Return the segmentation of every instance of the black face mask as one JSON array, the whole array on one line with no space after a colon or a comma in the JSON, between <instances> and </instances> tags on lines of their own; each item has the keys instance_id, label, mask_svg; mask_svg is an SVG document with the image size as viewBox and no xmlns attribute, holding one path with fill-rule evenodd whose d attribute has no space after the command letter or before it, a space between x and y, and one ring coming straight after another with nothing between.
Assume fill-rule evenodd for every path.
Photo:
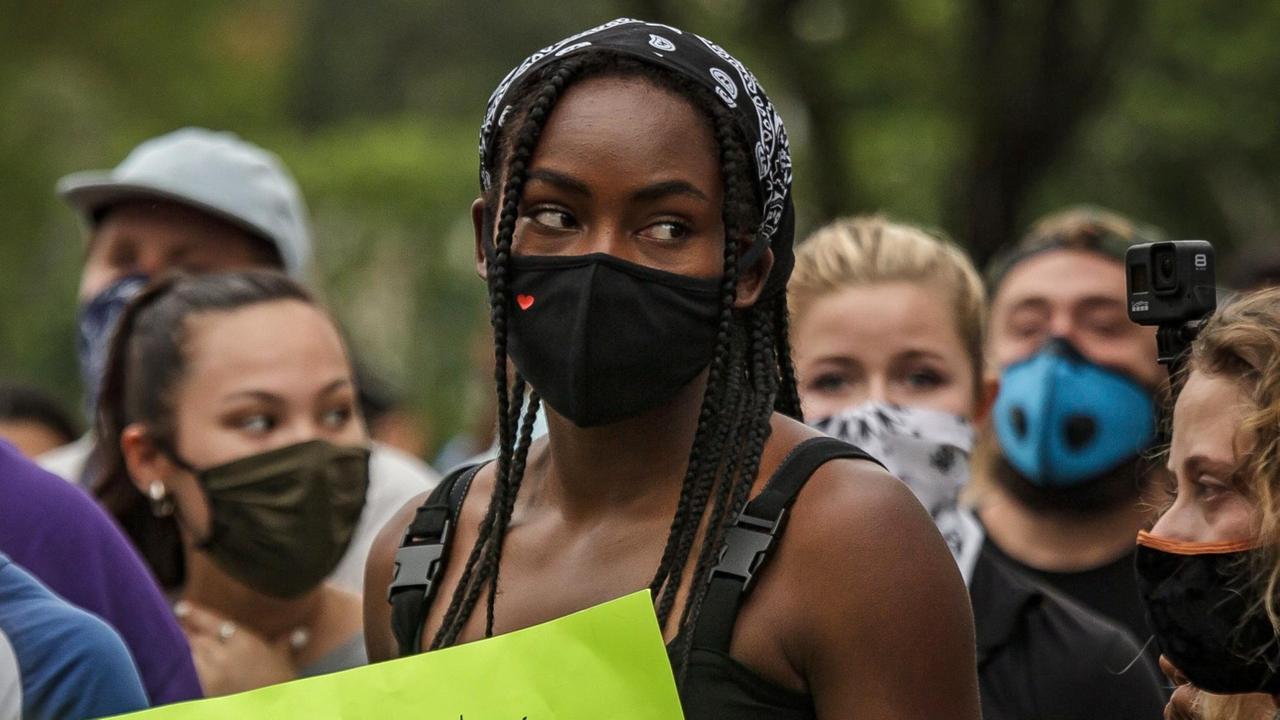
<instances>
[{"instance_id":1,"label":"black face mask","mask_svg":"<svg viewBox=\"0 0 1280 720\"><path fill-rule=\"evenodd\" d=\"M1171 542L1143 532L1139 534L1136 564L1140 588L1147 606L1148 617L1161 651L1194 685L1204 691L1221 694L1280 693L1280 640L1265 613L1253 608L1259 587L1249 578L1251 543L1212 544Z\"/></svg>"},{"instance_id":2,"label":"black face mask","mask_svg":"<svg viewBox=\"0 0 1280 720\"><path fill-rule=\"evenodd\" d=\"M709 365L714 351L720 307L720 280L693 278L644 267L603 253L580 256L511 256L508 350L518 370L556 412L581 427L600 426L641 414L669 400Z\"/></svg>"},{"instance_id":3,"label":"black face mask","mask_svg":"<svg viewBox=\"0 0 1280 720\"><path fill-rule=\"evenodd\" d=\"M1138 503L1152 466L1150 461L1141 457L1131 460L1112 470L1081 484L1068 487L1045 487L1028 479L1009 463L997 447L982 449L991 455L992 476L1005 491L1020 503L1037 513L1045 515L1082 517L1107 512L1119 507Z\"/></svg>"}]
</instances>

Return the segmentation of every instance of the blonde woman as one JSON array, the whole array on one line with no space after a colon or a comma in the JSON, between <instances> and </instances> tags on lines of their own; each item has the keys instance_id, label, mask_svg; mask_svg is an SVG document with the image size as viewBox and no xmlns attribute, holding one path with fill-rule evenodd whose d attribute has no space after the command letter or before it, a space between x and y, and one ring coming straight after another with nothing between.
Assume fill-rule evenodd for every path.
<instances>
[{"instance_id":1,"label":"blonde woman","mask_svg":"<svg viewBox=\"0 0 1280 720\"><path fill-rule=\"evenodd\" d=\"M1280 578L1280 288L1244 295L1222 309L1209 321L1193 345L1187 372L1175 405L1168 467L1176 479L1174 500L1149 533L1140 533L1137 568L1166 673L1179 686L1166 711L1166 719L1257 720L1275 718L1280 694L1280 614L1276 604Z\"/></svg>"},{"instance_id":2,"label":"blonde woman","mask_svg":"<svg viewBox=\"0 0 1280 720\"><path fill-rule=\"evenodd\" d=\"M837 221L819 230L797 249L796 266L787 290L793 315L791 329L802 408L807 421L870 452L910 486L940 527L967 582L975 615L980 688L985 718L1150 718L1158 715L1163 701L1156 674L1130 633L1082 606L1053 594L983 551L983 528L957 498L967 478L974 423L983 420L992 392L983 385L983 328L986 305L982 282L963 251L937 234L880 217L858 217Z\"/></svg>"}]
</instances>

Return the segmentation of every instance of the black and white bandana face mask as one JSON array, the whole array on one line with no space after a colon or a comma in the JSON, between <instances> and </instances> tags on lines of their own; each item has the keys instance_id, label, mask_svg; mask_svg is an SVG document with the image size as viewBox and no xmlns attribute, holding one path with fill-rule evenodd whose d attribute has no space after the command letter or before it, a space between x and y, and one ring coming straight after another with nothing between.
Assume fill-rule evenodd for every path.
<instances>
[{"instance_id":1,"label":"black and white bandana face mask","mask_svg":"<svg viewBox=\"0 0 1280 720\"><path fill-rule=\"evenodd\" d=\"M610 51L653 64L706 86L733 113L752 152L756 186L761 203L761 225L752 246L742 256L741 267L750 267L768 247L773 249L774 265L764 289L764 297L783 291L793 266L794 214L791 196L792 166L786 132L781 119L753 74L741 63L714 42L670 26L622 17L556 42L530 55L503 79L490 97L480 132L480 177L482 189L488 192L497 180L498 133L512 114L512 103L525 82L544 68L587 49Z\"/></svg>"},{"instance_id":2,"label":"black and white bandana face mask","mask_svg":"<svg viewBox=\"0 0 1280 720\"><path fill-rule=\"evenodd\" d=\"M969 479L969 457L974 444L975 432L971 424L959 416L927 409L869 402L848 409L812 424L819 430L859 447L877 459L892 473L908 485L933 518L958 563L965 582L969 584L984 537L983 529L969 509L959 504L959 494Z\"/></svg>"}]
</instances>

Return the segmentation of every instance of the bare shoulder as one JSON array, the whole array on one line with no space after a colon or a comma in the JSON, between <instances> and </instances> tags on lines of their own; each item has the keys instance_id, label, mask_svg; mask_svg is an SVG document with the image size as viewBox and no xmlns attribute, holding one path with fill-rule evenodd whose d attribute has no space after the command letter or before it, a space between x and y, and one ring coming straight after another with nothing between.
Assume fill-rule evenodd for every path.
<instances>
[{"instance_id":1,"label":"bare shoulder","mask_svg":"<svg viewBox=\"0 0 1280 720\"><path fill-rule=\"evenodd\" d=\"M394 572L394 558L403 538L404 533L419 506L427 499L429 492L424 492L408 500L388 521L378 533L372 545L366 562L363 603L364 633L368 658L372 663L393 658L396 654L396 646L390 623L391 613L386 594Z\"/></svg>"},{"instance_id":2,"label":"bare shoulder","mask_svg":"<svg viewBox=\"0 0 1280 720\"><path fill-rule=\"evenodd\" d=\"M877 594L898 584L917 587L941 581L963 585L956 567L933 521L907 486L880 466L868 460L836 459L823 464L814 472L795 501L786 533L788 540L803 557L843 558L841 562L825 563L812 578L823 583L844 582L854 598L865 590L868 578L874 578Z\"/></svg>"},{"instance_id":3,"label":"bare shoulder","mask_svg":"<svg viewBox=\"0 0 1280 720\"><path fill-rule=\"evenodd\" d=\"M939 584L964 590L960 574L933 521L906 485L873 461L857 459L837 459L826 462L813 473L794 502L784 537L782 558L787 566L789 579L833 590L840 584L841 596L856 599L868 593L868 584L873 585L877 598L893 588L924 589ZM761 476L770 477L790 451L805 440L822 435L797 422L782 417L774 422L774 433L762 464Z\"/></svg>"},{"instance_id":4,"label":"bare shoulder","mask_svg":"<svg viewBox=\"0 0 1280 720\"><path fill-rule=\"evenodd\" d=\"M827 462L814 472L794 503L782 541L776 570L790 589L809 600L790 654L799 659L821 717L977 717L977 692L972 619L967 592L955 562L931 518L906 485L872 461L841 459ZM784 450L818 433L775 424L775 438Z\"/></svg>"}]
</instances>

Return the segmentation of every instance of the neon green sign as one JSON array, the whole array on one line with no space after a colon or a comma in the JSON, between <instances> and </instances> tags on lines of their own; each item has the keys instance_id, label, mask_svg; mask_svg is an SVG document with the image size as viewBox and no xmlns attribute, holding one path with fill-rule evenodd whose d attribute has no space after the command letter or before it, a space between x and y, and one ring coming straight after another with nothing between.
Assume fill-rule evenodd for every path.
<instances>
[{"instance_id":1,"label":"neon green sign","mask_svg":"<svg viewBox=\"0 0 1280 720\"><path fill-rule=\"evenodd\" d=\"M119 717L131 720L183 720L277 718L416 720L683 720L670 664L648 591L642 591L549 622L481 641L314 678L309 678L233 695L161 707Z\"/></svg>"}]
</instances>

